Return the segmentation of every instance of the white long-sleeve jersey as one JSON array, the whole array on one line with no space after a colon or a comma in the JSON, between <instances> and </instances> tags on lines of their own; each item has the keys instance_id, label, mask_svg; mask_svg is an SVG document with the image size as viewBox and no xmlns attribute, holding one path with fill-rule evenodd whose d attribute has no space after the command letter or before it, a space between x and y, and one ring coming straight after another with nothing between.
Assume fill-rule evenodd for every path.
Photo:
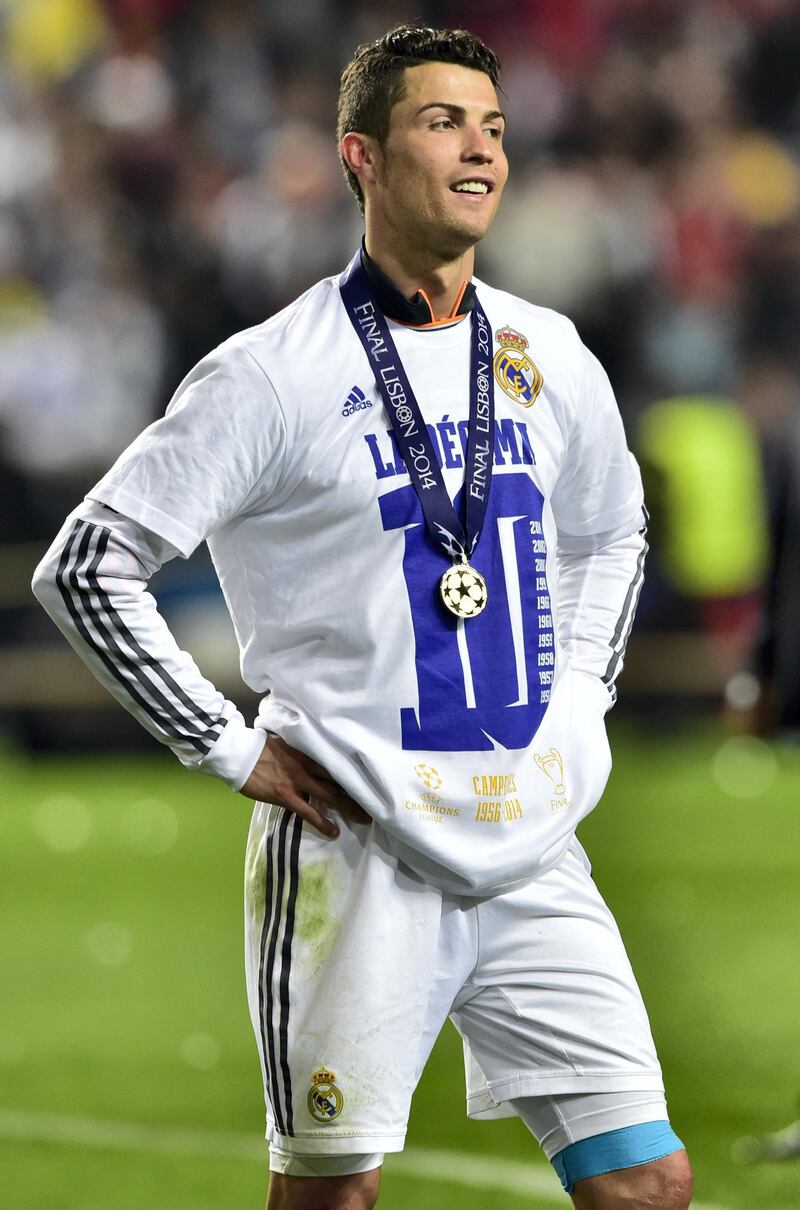
<instances>
[{"instance_id":1,"label":"white long-sleeve jersey","mask_svg":"<svg viewBox=\"0 0 800 1210\"><path fill-rule=\"evenodd\" d=\"M392 437L364 352L340 301L336 279L326 279L273 319L231 339L198 365L180 387L165 416L141 435L73 513L36 571L33 589L71 642L113 694L187 765L215 774L237 789L246 781L270 730L315 758L371 816L394 852L428 880L458 893L490 893L539 874L559 861L578 823L598 802L611 767L603 716L612 701L641 586L645 543L641 485L607 378L565 318L476 282L495 340L494 476L482 538L472 562L487 580L490 602L482 615L462 622L446 615L436 596L445 561L426 531L420 505ZM207 540L239 641L243 678L263 699L255 727L251 728L178 647L145 586L165 558L188 554ZM469 318L424 330L391 322L393 336L424 414L451 497L463 491L468 404Z\"/></svg>"}]
</instances>

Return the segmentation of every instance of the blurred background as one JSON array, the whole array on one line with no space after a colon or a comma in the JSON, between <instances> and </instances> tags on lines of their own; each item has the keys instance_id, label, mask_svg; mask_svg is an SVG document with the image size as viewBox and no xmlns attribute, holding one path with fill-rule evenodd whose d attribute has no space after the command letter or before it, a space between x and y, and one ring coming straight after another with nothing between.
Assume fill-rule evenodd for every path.
<instances>
[{"instance_id":1,"label":"blurred background","mask_svg":"<svg viewBox=\"0 0 800 1210\"><path fill-rule=\"evenodd\" d=\"M622 697L687 708L725 701L744 727L800 726L799 556L800 365L800 12L794 0L515 0L481 3L418 4L411 15L433 24L466 24L496 47L503 60L511 177L499 220L479 254L478 273L515 293L568 313L608 370L646 479L653 549ZM334 137L338 76L354 47L411 14L404 3L244 0L0 0L0 492L0 725L27 747L72 745L85 730L136 734L83 675L29 597L29 572L67 513L140 430L162 412L177 383L201 356L235 330L258 322L346 263L360 236L360 218L341 177ZM164 574L159 596L172 625L229 692L238 692L231 634L205 558Z\"/></svg>"},{"instance_id":2,"label":"blurred background","mask_svg":"<svg viewBox=\"0 0 800 1210\"><path fill-rule=\"evenodd\" d=\"M0 768L6 788L0 832L11 860L6 880L9 953L19 954L19 920L40 919L10 980L18 993L0 1040L0 1110L47 1109L42 1037L64 1062L64 1111L84 1084L94 1024L53 1042L53 1004L31 955L52 955L54 900L63 921L62 953L75 946L95 975L133 980L118 1002L144 1004L141 980L132 933L89 889L97 869L107 899L110 869L163 858L204 818L196 800L217 790L187 783L91 679L29 594L30 573L64 518L134 436L163 410L178 382L200 357L235 330L258 322L349 261L362 227L339 167L334 135L338 76L356 46L403 20L471 28L501 54L511 176L495 229L479 250L480 277L570 316L609 373L643 474L652 521L648 576L612 722L621 772L589 831L646 990L651 985L681 1107L695 1125L707 1190L742 1210L800 1206L800 1165L743 1182L729 1156L734 1139L796 1117L797 868L800 708L800 8L796 0L522 0L402 3L348 0L0 0ZM239 680L233 636L206 555L165 567L155 587L163 612L208 675L251 714L255 705ZM214 1030L205 1023L169 1051L184 1082L215 1069ZM237 872L217 877L219 826L210 812L199 860L226 921ZM76 958L54 1004L64 1017L87 1007L86 985ZM153 1063L153 1089L178 1078L150 1051L155 1025L138 1034L137 1072ZM73 1203L55 1178L29 1205L94 1206L88 1193ZM141 752L107 771L132 801L102 793L108 752ZM225 1113L246 1122L260 1091L251 1084ZM142 934L161 934L171 900L165 890ZM82 1109L100 1118L113 1102L88 1090ZM691 941L683 968L671 969L665 951ZM177 1185L167 1201L114 1200L115 1205L183 1205ZM134 884L117 913L141 910ZM208 1206L250 1204L216 1192ZM227 859L235 871L241 837L237 831ZM0 1117L0 1146L15 1131ZM206 986L174 995L204 1000ZM192 903L189 872L180 897ZM138 1115L155 1116L147 1096ZM206 1205L198 1188L186 1204Z\"/></svg>"}]
</instances>

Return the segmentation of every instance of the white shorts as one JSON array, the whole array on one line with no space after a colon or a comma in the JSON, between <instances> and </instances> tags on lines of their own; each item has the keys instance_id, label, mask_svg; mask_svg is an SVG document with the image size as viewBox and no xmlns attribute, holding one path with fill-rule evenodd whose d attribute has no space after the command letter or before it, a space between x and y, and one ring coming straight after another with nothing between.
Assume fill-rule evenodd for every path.
<instances>
[{"instance_id":1,"label":"white shorts","mask_svg":"<svg viewBox=\"0 0 800 1210\"><path fill-rule=\"evenodd\" d=\"M582 1094L564 1094L516 1099L512 1108L536 1138L549 1161L573 1144L631 1126L669 1121L664 1093L653 1091L641 1092L599 1092ZM298 1155L273 1145L270 1149L270 1171L296 1177L338 1177L368 1171L383 1166L384 1153L355 1153L351 1155ZM629 1147L619 1156L627 1159L630 1153ZM614 1163L607 1171L626 1165ZM603 1159L608 1162L610 1155L607 1149Z\"/></svg>"},{"instance_id":2,"label":"white shorts","mask_svg":"<svg viewBox=\"0 0 800 1210\"><path fill-rule=\"evenodd\" d=\"M384 849L378 827L341 822L340 838L331 841L279 807L256 804L247 850L245 931L248 998L261 1059L267 1108L267 1138L275 1154L303 1157L371 1155L402 1150L411 1098L438 1033L449 1015L464 1040L468 1112L471 1117L512 1116L523 1098L595 1093L663 1093L663 1083L644 1006L614 920L591 879L588 861L576 839L559 866L532 882L503 894L478 899L453 896L427 884Z\"/></svg>"}]
</instances>

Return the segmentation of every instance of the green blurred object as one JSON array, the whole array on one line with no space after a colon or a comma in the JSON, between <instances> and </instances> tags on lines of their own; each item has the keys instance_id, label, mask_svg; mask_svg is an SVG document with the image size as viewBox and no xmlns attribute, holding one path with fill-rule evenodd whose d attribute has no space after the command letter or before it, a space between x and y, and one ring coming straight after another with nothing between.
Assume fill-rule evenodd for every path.
<instances>
[{"instance_id":1,"label":"green blurred object","mask_svg":"<svg viewBox=\"0 0 800 1210\"><path fill-rule=\"evenodd\" d=\"M648 493L664 569L680 592L694 598L730 597L749 592L761 585L767 565L769 544L758 438L745 413L731 400L709 397L671 398L648 407L639 423L637 448L647 478L648 470L655 473L656 488Z\"/></svg>"},{"instance_id":2,"label":"green blurred object","mask_svg":"<svg viewBox=\"0 0 800 1210\"><path fill-rule=\"evenodd\" d=\"M0 895L3 1008L0 1017L0 1151L4 1208L28 1210L261 1210L267 1181L260 1071L246 1008L242 962L243 853L249 818L249 804L210 779L190 775L159 753L151 759L18 759L1 756L0 846L5 857ZM664 1067L672 1120L696 1164L697 1205L735 1210L795 1210L800 1164L739 1166L731 1162L731 1143L740 1136L765 1134L791 1117L800 1081L800 963L797 956L800 751L777 750L773 778L751 786L748 798L733 796L719 774L727 738L720 730L654 741L627 731L611 716L616 769L602 805L580 829L598 884L616 914L647 1003ZM552 1174L519 1121L473 1123L465 1119L461 1046L454 1029L444 1029L413 1103L408 1148L462 1153L465 1169L483 1158L526 1164L542 1183ZM380 1210L464 1205L473 1210L548 1210L559 1199L458 1184L445 1164L434 1182L387 1163Z\"/></svg>"}]
</instances>

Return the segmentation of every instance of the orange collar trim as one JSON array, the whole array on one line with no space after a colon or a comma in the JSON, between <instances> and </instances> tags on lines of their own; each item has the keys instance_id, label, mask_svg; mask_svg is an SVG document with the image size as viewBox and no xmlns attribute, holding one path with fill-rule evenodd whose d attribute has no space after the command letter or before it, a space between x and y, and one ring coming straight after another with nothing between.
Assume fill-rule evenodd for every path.
<instances>
[{"instance_id":1,"label":"orange collar trim","mask_svg":"<svg viewBox=\"0 0 800 1210\"><path fill-rule=\"evenodd\" d=\"M362 240L361 263L367 275L379 306L387 318L406 326L422 329L454 324L467 315L474 305L475 289L470 281L462 282L450 315L437 320L428 296L420 289L412 300L406 296L369 256L366 250L365 240Z\"/></svg>"},{"instance_id":2,"label":"orange collar trim","mask_svg":"<svg viewBox=\"0 0 800 1210\"><path fill-rule=\"evenodd\" d=\"M431 302L426 292L422 288L418 292L419 296L425 301L431 316L431 320L423 324L417 324L406 321L396 321L406 326L422 330L452 325L454 321L464 317L468 312L459 313L459 309L469 282L465 279L461 284L457 296L449 314L436 320Z\"/></svg>"}]
</instances>

